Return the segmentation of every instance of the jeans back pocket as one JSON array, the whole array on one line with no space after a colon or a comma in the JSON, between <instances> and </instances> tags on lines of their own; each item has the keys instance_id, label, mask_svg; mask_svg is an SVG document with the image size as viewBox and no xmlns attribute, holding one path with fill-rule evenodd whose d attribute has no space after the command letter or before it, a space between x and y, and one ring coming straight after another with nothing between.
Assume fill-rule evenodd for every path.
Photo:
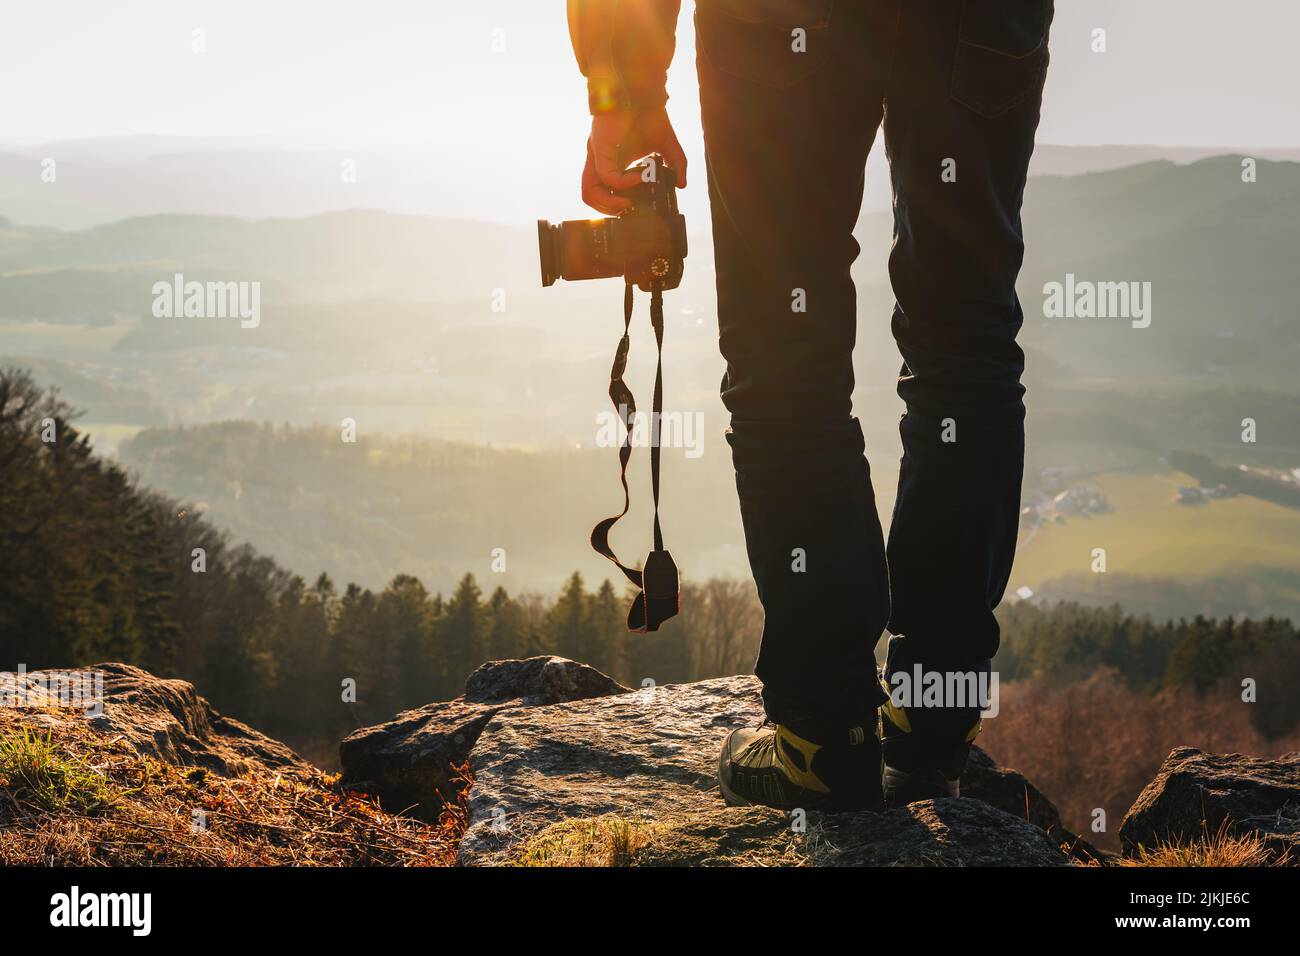
<instances>
[{"instance_id":1,"label":"jeans back pocket","mask_svg":"<svg viewBox=\"0 0 1300 956\"><path fill-rule=\"evenodd\" d=\"M696 9L697 46L704 59L719 72L775 89L785 89L795 86L815 73L826 62L820 41L829 26L836 0L697 0Z\"/></svg>"},{"instance_id":2,"label":"jeans back pocket","mask_svg":"<svg viewBox=\"0 0 1300 956\"><path fill-rule=\"evenodd\" d=\"M991 118L1006 113L1038 94L1045 76L1048 58L1047 41L1054 10L1053 0L963 0L951 81L951 98L984 116Z\"/></svg>"}]
</instances>

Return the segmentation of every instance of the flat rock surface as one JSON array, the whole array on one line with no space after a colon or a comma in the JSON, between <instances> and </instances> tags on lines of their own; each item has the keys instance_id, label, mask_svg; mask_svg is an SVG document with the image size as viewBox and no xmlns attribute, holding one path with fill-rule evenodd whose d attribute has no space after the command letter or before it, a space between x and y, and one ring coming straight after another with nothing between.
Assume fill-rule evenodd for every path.
<instances>
[{"instance_id":1,"label":"flat rock surface","mask_svg":"<svg viewBox=\"0 0 1300 956\"><path fill-rule=\"evenodd\" d=\"M847 866L1066 866L1070 860L1044 831L974 798L929 800L886 812L831 815L810 814L805 832L795 831L785 814L764 808L727 808L718 804L670 818L661 830L654 830L634 860L638 866L779 865Z\"/></svg>"},{"instance_id":2,"label":"flat rock surface","mask_svg":"<svg viewBox=\"0 0 1300 956\"><path fill-rule=\"evenodd\" d=\"M565 817L591 817L614 812L715 807L721 804L716 778L717 749L727 730L761 721L763 713L753 678L734 677L643 689L629 694L498 714L480 736L472 757L474 784L470 792L470 824L461 846L461 862L492 862L507 856L513 845Z\"/></svg>"},{"instance_id":3,"label":"flat rock surface","mask_svg":"<svg viewBox=\"0 0 1300 956\"><path fill-rule=\"evenodd\" d=\"M1065 865L1068 859L1044 830L981 800L963 798L925 802L889 812L834 815L811 814L797 822L780 812L763 808L726 808L716 785L716 760L721 739L729 729L752 725L763 719L757 681L752 677L731 677L642 690L634 693L531 709L501 709L488 723L470 754L475 783L470 792L470 824L459 851L462 864L487 865L513 862L535 840L566 820L613 818L632 821L650 836L635 858L638 864L812 863L818 865L928 864L935 865ZM997 792L1025 802L1014 780Z\"/></svg>"}]
</instances>

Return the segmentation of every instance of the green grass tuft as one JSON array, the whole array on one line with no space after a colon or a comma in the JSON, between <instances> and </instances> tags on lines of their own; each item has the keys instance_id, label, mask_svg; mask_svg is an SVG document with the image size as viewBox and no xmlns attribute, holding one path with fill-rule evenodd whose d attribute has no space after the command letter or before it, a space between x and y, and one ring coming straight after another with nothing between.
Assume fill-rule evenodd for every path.
<instances>
[{"instance_id":1,"label":"green grass tuft","mask_svg":"<svg viewBox=\"0 0 1300 956\"><path fill-rule=\"evenodd\" d=\"M27 727L0 732L0 777L17 800L30 803L47 812L71 811L88 815L97 813L112 806L115 799L103 776L87 765L83 759L61 755L52 744L52 734L48 731L43 737Z\"/></svg>"}]
</instances>

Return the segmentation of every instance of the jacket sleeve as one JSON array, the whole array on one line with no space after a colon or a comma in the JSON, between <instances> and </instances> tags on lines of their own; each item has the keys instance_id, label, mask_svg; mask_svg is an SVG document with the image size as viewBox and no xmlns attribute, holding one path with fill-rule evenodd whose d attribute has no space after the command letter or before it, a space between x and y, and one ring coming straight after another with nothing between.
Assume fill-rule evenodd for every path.
<instances>
[{"instance_id":1,"label":"jacket sleeve","mask_svg":"<svg viewBox=\"0 0 1300 956\"><path fill-rule=\"evenodd\" d=\"M570 35L581 72L587 78L589 107L592 114L624 110L637 110L661 107L667 101L666 74L675 51L675 29L681 0L567 0Z\"/></svg>"}]
</instances>

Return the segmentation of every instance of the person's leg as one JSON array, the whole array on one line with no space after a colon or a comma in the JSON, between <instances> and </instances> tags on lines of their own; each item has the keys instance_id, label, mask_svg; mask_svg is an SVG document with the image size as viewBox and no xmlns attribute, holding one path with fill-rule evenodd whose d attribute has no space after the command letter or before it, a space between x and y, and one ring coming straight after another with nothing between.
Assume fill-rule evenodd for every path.
<instances>
[{"instance_id":1,"label":"person's leg","mask_svg":"<svg viewBox=\"0 0 1300 956\"><path fill-rule=\"evenodd\" d=\"M862 198L865 161L881 117L882 90L861 65L861 16L853 4L808 0L761 5L724 0L698 0L696 20L699 74L716 261L720 346L727 365L722 387L748 555L766 617L757 667L768 717L779 724L817 718L872 727L879 694L872 653L889 613L883 542L859 425L851 415L856 308L850 266L860 250L852 234ZM800 51L797 30L803 30L807 49Z\"/></svg>"},{"instance_id":2,"label":"person's leg","mask_svg":"<svg viewBox=\"0 0 1300 956\"><path fill-rule=\"evenodd\" d=\"M997 649L1000 634L993 612L1006 588L1016 545L1024 451L1023 354L1016 341L1023 314L1014 288L1024 251L1020 209L1040 109L1053 0L910 0L902 5L894 70L888 78L884 127L895 192L895 241L889 269L897 301L892 327L904 361L897 390L907 405L901 428L904 451L888 549L892 601L888 673L985 671ZM968 749L960 743L976 721L978 708L949 708L945 711L909 711L913 727L956 741L949 758L959 773Z\"/></svg>"}]
</instances>

